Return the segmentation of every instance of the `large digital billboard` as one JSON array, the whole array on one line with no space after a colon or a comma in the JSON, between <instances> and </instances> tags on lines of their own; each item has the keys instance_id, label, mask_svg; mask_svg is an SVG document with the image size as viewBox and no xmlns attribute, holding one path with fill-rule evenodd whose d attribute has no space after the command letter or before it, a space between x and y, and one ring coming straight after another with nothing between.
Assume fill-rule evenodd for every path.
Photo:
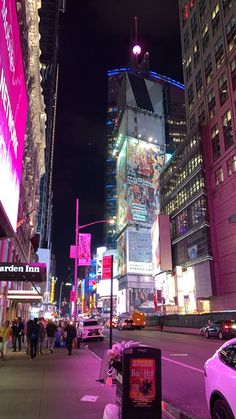
<instances>
[{"instance_id":1,"label":"large digital billboard","mask_svg":"<svg viewBox=\"0 0 236 419\"><path fill-rule=\"evenodd\" d=\"M118 158L117 171L118 216L117 220L119 232L127 224L140 224L144 226L151 226L159 211L160 202L159 201L159 176L165 162L165 156L162 150L159 146L144 141L129 137L125 142Z\"/></svg>"},{"instance_id":2,"label":"large digital billboard","mask_svg":"<svg viewBox=\"0 0 236 419\"><path fill-rule=\"evenodd\" d=\"M151 231L134 231L128 229L127 234L128 232L128 244L127 248L128 252L127 257L127 273L135 274L150 275L152 274L152 254L151 235Z\"/></svg>"},{"instance_id":3,"label":"large digital billboard","mask_svg":"<svg viewBox=\"0 0 236 419\"><path fill-rule=\"evenodd\" d=\"M22 60L20 40L16 9L16 4L15 0L1 0L0 3L0 205L1 221L5 218L4 223L6 231L16 230L19 196L22 167L27 110L27 99L26 90Z\"/></svg>"}]
</instances>

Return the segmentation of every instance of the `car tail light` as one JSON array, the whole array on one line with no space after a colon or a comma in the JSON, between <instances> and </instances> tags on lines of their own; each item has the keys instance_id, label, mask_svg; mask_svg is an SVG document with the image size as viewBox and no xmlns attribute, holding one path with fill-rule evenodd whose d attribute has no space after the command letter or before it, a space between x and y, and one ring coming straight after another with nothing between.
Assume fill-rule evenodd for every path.
<instances>
[{"instance_id":1,"label":"car tail light","mask_svg":"<svg viewBox=\"0 0 236 419\"><path fill-rule=\"evenodd\" d=\"M144 321L144 326L146 324Z\"/></svg>"},{"instance_id":2,"label":"car tail light","mask_svg":"<svg viewBox=\"0 0 236 419\"><path fill-rule=\"evenodd\" d=\"M133 322L133 325L135 325L135 322Z\"/></svg>"},{"instance_id":3,"label":"car tail light","mask_svg":"<svg viewBox=\"0 0 236 419\"><path fill-rule=\"evenodd\" d=\"M224 329L229 329L229 327L230 326L226 325L225 324Z\"/></svg>"}]
</instances>

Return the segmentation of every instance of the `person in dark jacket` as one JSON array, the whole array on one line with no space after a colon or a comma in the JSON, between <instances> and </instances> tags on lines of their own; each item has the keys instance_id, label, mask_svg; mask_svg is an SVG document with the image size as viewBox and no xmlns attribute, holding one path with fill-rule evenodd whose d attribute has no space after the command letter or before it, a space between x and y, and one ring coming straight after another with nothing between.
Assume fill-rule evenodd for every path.
<instances>
[{"instance_id":1,"label":"person in dark jacket","mask_svg":"<svg viewBox=\"0 0 236 419\"><path fill-rule=\"evenodd\" d=\"M51 353L53 353L54 348L55 344L55 336L57 329L56 325L54 324L52 320L49 320L49 321L46 327L47 339L48 343L48 347Z\"/></svg>"},{"instance_id":2,"label":"person in dark jacket","mask_svg":"<svg viewBox=\"0 0 236 419\"><path fill-rule=\"evenodd\" d=\"M34 317L34 321L28 323L28 333L30 344L30 350L31 360L33 360L36 356L37 352L37 348L39 335L39 326L38 319Z\"/></svg>"},{"instance_id":3,"label":"person in dark jacket","mask_svg":"<svg viewBox=\"0 0 236 419\"><path fill-rule=\"evenodd\" d=\"M22 337L24 330L24 325L22 321L21 322L21 317L17 317L19 318L15 319L12 325L12 331L13 347L13 351L16 352L17 344L18 341L18 348L20 352L21 350Z\"/></svg>"},{"instance_id":4,"label":"person in dark jacket","mask_svg":"<svg viewBox=\"0 0 236 419\"><path fill-rule=\"evenodd\" d=\"M68 355L72 355L72 348L74 339L77 337L77 333L76 328L73 323L68 323L65 329L66 333L66 346L68 350Z\"/></svg>"}]
</instances>

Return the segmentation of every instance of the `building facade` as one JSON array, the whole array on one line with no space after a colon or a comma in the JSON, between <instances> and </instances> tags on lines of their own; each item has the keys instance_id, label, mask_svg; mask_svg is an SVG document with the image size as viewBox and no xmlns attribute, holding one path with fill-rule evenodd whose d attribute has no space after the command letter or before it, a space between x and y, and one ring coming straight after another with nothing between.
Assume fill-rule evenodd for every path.
<instances>
[{"instance_id":1,"label":"building facade","mask_svg":"<svg viewBox=\"0 0 236 419\"><path fill-rule=\"evenodd\" d=\"M201 138L204 167L210 229L211 253L213 258L212 287L213 293L210 305L210 310L225 310L235 308L236 300L236 226L235 222L236 206L236 144L235 139L236 125L235 116L236 82L236 3L232 0L213 1L207 0L196 1L194 0L188 1L183 0L179 2L184 78L186 90L186 109L188 125L188 130L198 126Z\"/></svg>"},{"instance_id":2,"label":"building facade","mask_svg":"<svg viewBox=\"0 0 236 419\"><path fill-rule=\"evenodd\" d=\"M213 269L208 206L207 201L207 190L202 149L202 140L198 130L193 129L184 142L180 145L160 176L160 183L161 213L170 215L171 227L172 255L174 269L172 273L163 273L156 276L157 289L162 292L162 297L165 302L165 308L167 312L177 311L181 313L208 311L213 293L212 276Z\"/></svg>"},{"instance_id":3,"label":"building facade","mask_svg":"<svg viewBox=\"0 0 236 419\"><path fill-rule=\"evenodd\" d=\"M39 41L38 14L39 2L33 1L24 2L8 0L4 2L5 12L1 16L5 15L7 19L12 19L11 23L14 35L14 42L13 47L17 52L16 56L21 52L24 75L24 85L22 76L22 92L26 88L28 105L26 109L21 106L20 118L24 119L24 112L27 113L26 125L21 127L23 135L22 146L22 155L17 167L22 167L22 172L19 178L20 186L20 194L15 197L17 201L16 212L16 223L12 228L13 232L9 234L5 231L0 240L0 262L28 262L33 261L37 244L36 228L37 224L37 215L39 204L39 181L44 172L45 122L44 102L41 92L39 54L40 56ZM17 300L18 302L8 296L8 292L14 289L19 291L30 290L31 286L30 282L14 282L0 281L0 322L6 317L11 318L18 314L27 319L29 312L29 305ZM9 182L8 176L1 177L1 184ZM0 44L2 54L4 51L4 40L1 36ZM14 102L14 94L9 90L10 101ZM4 117L0 110L1 125L4 124ZM0 158L5 156L1 149ZM8 14L10 6L13 12ZM14 189L11 189L11 194L14 195ZM14 66L10 70L16 70ZM0 200L4 201L4 195ZM7 72L6 67L2 70ZM1 217L0 224L3 218Z\"/></svg>"},{"instance_id":4,"label":"building facade","mask_svg":"<svg viewBox=\"0 0 236 419\"><path fill-rule=\"evenodd\" d=\"M117 193L116 186L117 146L117 139L122 133L125 134L120 127L121 122L128 105L133 109L141 109L146 112L155 113L153 102L155 94L155 85L161 87L162 93L158 100L161 101L166 153L172 154L176 147L184 140L186 133L185 111L183 85L174 80L151 71L133 67L126 67L124 68L108 71L108 98L107 119L106 123L107 129L107 148L106 165L105 198L105 218L114 220L116 224L105 226L105 242L107 249L116 248L116 235ZM140 132L138 133L138 128L134 121L132 137L137 138L141 131L145 138L144 129L139 125ZM148 140L147 134L145 139Z\"/></svg>"}]
</instances>

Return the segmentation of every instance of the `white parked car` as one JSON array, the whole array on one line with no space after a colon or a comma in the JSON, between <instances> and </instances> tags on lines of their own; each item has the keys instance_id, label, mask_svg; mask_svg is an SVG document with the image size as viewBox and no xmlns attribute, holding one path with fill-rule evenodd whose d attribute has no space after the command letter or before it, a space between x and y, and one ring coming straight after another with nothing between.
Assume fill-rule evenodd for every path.
<instances>
[{"instance_id":1,"label":"white parked car","mask_svg":"<svg viewBox=\"0 0 236 419\"><path fill-rule=\"evenodd\" d=\"M84 340L98 338L96 339L102 340L104 339L103 332L103 328L96 319L81 319L79 323L78 332L78 336L82 341Z\"/></svg>"},{"instance_id":2,"label":"white parked car","mask_svg":"<svg viewBox=\"0 0 236 419\"><path fill-rule=\"evenodd\" d=\"M205 377L205 385L206 397L210 413L213 419L236 419L236 337L224 343L211 358L207 360L204 367Z\"/></svg>"}]
</instances>

